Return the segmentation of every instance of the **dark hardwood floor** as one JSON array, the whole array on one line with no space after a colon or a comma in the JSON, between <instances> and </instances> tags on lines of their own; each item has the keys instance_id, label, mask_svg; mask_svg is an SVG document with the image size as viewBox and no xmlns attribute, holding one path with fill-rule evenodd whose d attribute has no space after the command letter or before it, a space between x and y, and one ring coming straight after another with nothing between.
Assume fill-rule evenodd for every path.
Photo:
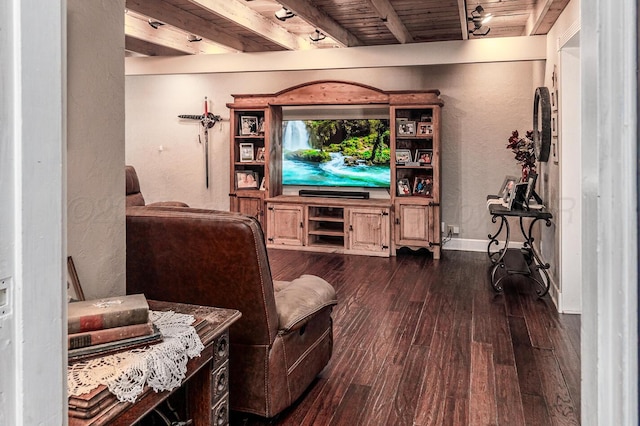
<instances>
[{"instance_id":1,"label":"dark hardwood floor","mask_svg":"<svg viewBox=\"0 0 640 426\"><path fill-rule=\"evenodd\" d=\"M292 279L304 273L319 275L335 286L339 302L334 311L334 351L330 363L298 402L276 418L269 420L232 412L231 423L235 425L572 425L580 424L580 316L558 314L549 298L538 299L530 281L523 277L505 280L505 293L496 294L491 288L488 275L489 261L485 253L444 251L440 261L434 261L429 253L408 253L389 258L310 253L271 249L269 253L273 279Z\"/></svg>"}]
</instances>

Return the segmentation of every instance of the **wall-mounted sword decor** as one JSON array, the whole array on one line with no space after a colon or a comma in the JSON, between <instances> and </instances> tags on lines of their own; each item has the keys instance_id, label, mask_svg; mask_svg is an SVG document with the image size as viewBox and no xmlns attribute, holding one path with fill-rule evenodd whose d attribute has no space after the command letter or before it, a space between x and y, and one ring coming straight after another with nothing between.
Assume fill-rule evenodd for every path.
<instances>
[{"instance_id":1,"label":"wall-mounted sword decor","mask_svg":"<svg viewBox=\"0 0 640 426\"><path fill-rule=\"evenodd\" d=\"M204 114L200 115L179 115L178 117L182 119L199 120L204 129L205 149L205 177L206 187L209 188L209 157L208 130L213 127L215 123L222 120L220 116L212 113L208 111L208 100L206 96L204 99ZM201 144L200 136L198 134L199 141Z\"/></svg>"}]
</instances>

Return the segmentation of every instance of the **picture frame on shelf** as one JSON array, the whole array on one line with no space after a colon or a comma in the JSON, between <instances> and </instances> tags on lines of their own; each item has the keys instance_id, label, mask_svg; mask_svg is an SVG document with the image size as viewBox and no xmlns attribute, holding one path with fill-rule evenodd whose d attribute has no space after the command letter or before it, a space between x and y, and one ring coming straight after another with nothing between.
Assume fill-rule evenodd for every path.
<instances>
[{"instance_id":1,"label":"picture frame on shelf","mask_svg":"<svg viewBox=\"0 0 640 426\"><path fill-rule=\"evenodd\" d=\"M397 180L397 196L411 196L412 192L409 180L408 178L402 178Z\"/></svg>"},{"instance_id":2,"label":"picture frame on shelf","mask_svg":"<svg viewBox=\"0 0 640 426\"><path fill-rule=\"evenodd\" d=\"M432 150L424 149L417 149L414 161L418 163L422 166L423 165L431 165L432 163L432 154L433 156Z\"/></svg>"},{"instance_id":3,"label":"picture frame on shelf","mask_svg":"<svg viewBox=\"0 0 640 426\"><path fill-rule=\"evenodd\" d=\"M513 204L516 197L516 193L518 185L517 180L508 186L507 193L506 197L507 196L506 200L504 199L503 199L505 206L508 210L512 210L513 208Z\"/></svg>"},{"instance_id":4,"label":"picture frame on shelf","mask_svg":"<svg viewBox=\"0 0 640 426\"><path fill-rule=\"evenodd\" d=\"M525 194L525 201L528 205L529 200L532 198L535 191L535 187L537 180L538 175L535 173L531 172L530 174L529 172L527 186Z\"/></svg>"},{"instance_id":5,"label":"picture frame on shelf","mask_svg":"<svg viewBox=\"0 0 640 426\"><path fill-rule=\"evenodd\" d=\"M264 117L260 117L258 124L258 133L260 134L264 134L265 130L265 122Z\"/></svg>"},{"instance_id":6,"label":"picture frame on shelf","mask_svg":"<svg viewBox=\"0 0 640 426\"><path fill-rule=\"evenodd\" d=\"M407 149L396 149L395 154L395 160L397 164L404 164L412 161L412 157L411 150Z\"/></svg>"},{"instance_id":7,"label":"picture frame on shelf","mask_svg":"<svg viewBox=\"0 0 640 426\"><path fill-rule=\"evenodd\" d=\"M421 114L420 119L421 122L425 122L431 124L432 120L432 115L426 114Z\"/></svg>"},{"instance_id":8,"label":"picture frame on shelf","mask_svg":"<svg viewBox=\"0 0 640 426\"><path fill-rule=\"evenodd\" d=\"M263 177L260 185L259 190L264 191L266 190L266 179L267 178Z\"/></svg>"},{"instance_id":9,"label":"picture frame on shelf","mask_svg":"<svg viewBox=\"0 0 640 426\"><path fill-rule=\"evenodd\" d=\"M501 198L504 203L508 203L511 190L517 182L517 178L514 176L507 175L504 180L497 194Z\"/></svg>"},{"instance_id":10,"label":"picture frame on shelf","mask_svg":"<svg viewBox=\"0 0 640 426\"><path fill-rule=\"evenodd\" d=\"M258 116L240 116L240 135L243 136L258 135Z\"/></svg>"},{"instance_id":11,"label":"picture frame on shelf","mask_svg":"<svg viewBox=\"0 0 640 426\"><path fill-rule=\"evenodd\" d=\"M258 189L258 176L256 172L247 170L238 170L235 172L236 182L236 189Z\"/></svg>"},{"instance_id":12,"label":"picture frame on shelf","mask_svg":"<svg viewBox=\"0 0 640 426\"><path fill-rule=\"evenodd\" d=\"M85 301L85 296L79 280L72 256L68 256L67 261L67 273L68 271L67 279L68 301Z\"/></svg>"},{"instance_id":13,"label":"picture frame on shelf","mask_svg":"<svg viewBox=\"0 0 640 426\"><path fill-rule=\"evenodd\" d=\"M417 123L417 136L426 137L431 136L433 133L433 127L431 123L426 121L422 121Z\"/></svg>"},{"instance_id":14,"label":"picture frame on shelf","mask_svg":"<svg viewBox=\"0 0 640 426\"><path fill-rule=\"evenodd\" d=\"M433 189L433 178L429 176L422 175L414 177L413 194L415 196L420 196L431 197Z\"/></svg>"},{"instance_id":15,"label":"picture frame on shelf","mask_svg":"<svg viewBox=\"0 0 640 426\"><path fill-rule=\"evenodd\" d=\"M255 161L260 162L265 162L265 147L258 147L256 151L256 157Z\"/></svg>"},{"instance_id":16,"label":"picture frame on shelf","mask_svg":"<svg viewBox=\"0 0 640 426\"><path fill-rule=\"evenodd\" d=\"M253 162L254 160L254 144L252 143L240 143L239 146L240 162Z\"/></svg>"},{"instance_id":17,"label":"picture frame on shelf","mask_svg":"<svg viewBox=\"0 0 640 426\"><path fill-rule=\"evenodd\" d=\"M397 127L396 131L398 136L416 136L416 122L407 120L397 121Z\"/></svg>"}]
</instances>

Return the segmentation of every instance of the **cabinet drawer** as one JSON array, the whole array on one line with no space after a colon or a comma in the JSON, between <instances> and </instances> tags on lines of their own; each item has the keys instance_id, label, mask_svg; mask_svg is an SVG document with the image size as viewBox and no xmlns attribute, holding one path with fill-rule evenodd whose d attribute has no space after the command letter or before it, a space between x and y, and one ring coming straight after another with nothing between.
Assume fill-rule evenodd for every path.
<instances>
[{"instance_id":1,"label":"cabinet drawer","mask_svg":"<svg viewBox=\"0 0 640 426\"><path fill-rule=\"evenodd\" d=\"M213 354L214 370L221 365L228 359L229 355L229 342L228 331L226 331L215 339L213 346Z\"/></svg>"},{"instance_id":2,"label":"cabinet drawer","mask_svg":"<svg viewBox=\"0 0 640 426\"><path fill-rule=\"evenodd\" d=\"M223 399L216 404L212 406L212 424L218 426L223 426L229 424L229 407L228 394L226 394Z\"/></svg>"},{"instance_id":3,"label":"cabinet drawer","mask_svg":"<svg viewBox=\"0 0 640 426\"><path fill-rule=\"evenodd\" d=\"M211 403L213 407L228 393L229 377L229 371L228 362L226 362L218 368L212 372L211 385Z\"/></svg>"}]
</instances>

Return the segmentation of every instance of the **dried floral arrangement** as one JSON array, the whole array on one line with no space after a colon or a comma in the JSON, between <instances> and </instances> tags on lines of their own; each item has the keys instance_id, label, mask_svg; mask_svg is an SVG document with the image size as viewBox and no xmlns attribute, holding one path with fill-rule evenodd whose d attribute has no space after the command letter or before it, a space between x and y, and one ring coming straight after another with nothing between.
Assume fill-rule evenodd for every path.
<instances>
[{"instance_id":1,"label":"dried floral arrangement","mask_svg":"<svg viewBox=\"0 0 640 426\"><path fill-rule=\"evenodd\" d=\"M529 174L536 171L536 157L534 148L533 131L527 131L524 137L520 137L518 131L514 130L511 136L508 140L507 149L511 149L515 155L516 162L522 167L522 176L523 180L526 180Z\"/></svg>"}]
</instances>

